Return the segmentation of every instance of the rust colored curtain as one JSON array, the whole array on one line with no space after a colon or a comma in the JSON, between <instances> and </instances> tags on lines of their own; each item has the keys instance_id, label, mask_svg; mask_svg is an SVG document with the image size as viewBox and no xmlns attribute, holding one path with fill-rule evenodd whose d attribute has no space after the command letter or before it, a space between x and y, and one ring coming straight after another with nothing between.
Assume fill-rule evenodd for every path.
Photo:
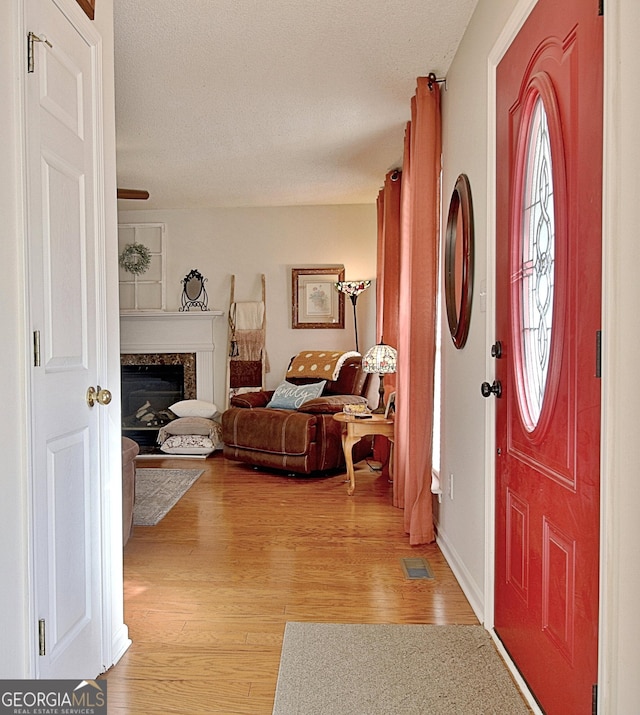
<instances>
[{"instance_id":1,"label":"rust colored curtain","mask_svg":"<svg viewBox=\"0 0 640 715\"><path fill-rule=\"evenodd\" d=\"M440 99L439 86L425 78L418 78L416 94L411 102L411 121L407 126L401 187L398 241L399 268L396 295L399 295L397 331L398 367L396 377L397 405L393 504L404 509L404 526L412 545L432 542L434 538L431 485L435 346L438 261L441 151ZM388 316L387 294L385 289L379 312L385 342L392 344L393 318ZM393 284L394 278L386 275L387 268L392 272L392 264L386 264L386 257L394 252L385 229L383 250L382 277L377 277L383 286ZM387 320L391 331L387 333Z\"/></svg>"},{"instance_id":2,"label":"rust colored curtain","mask_svg":"<svg viewBox=\"0 0 640 715\"><path fill-rule=\"evenodd\" d=\"M386 174L384 185L379 193L377 202L378 228L376 292L377 314L376 339L397 348L398 342L398 330L400 259L399 251L400 235L401 181L402 173L397 169ZM389 478L388 463L390 450L388 441L382 437L374 437L374 457L385 465L383 475ZM395 374L389 374L384 377L385 396L395 389Z\"/></svg>"},{"instance_id":3,"label":"rust colored curtain","mask_svg":"<svg viewBox=\"0 0 640 715\"><path fill-rule=\"evenodd\" d=\"M384 186L378 197L378 237L377 288L377 339L397 348L398 339L399 296L400 278L400 256L399 252L400 236L401 183L402 172L395 170L386 174ZM385 375L385 393L395 389L395 374Z\"/></svg>"}]
</instances>

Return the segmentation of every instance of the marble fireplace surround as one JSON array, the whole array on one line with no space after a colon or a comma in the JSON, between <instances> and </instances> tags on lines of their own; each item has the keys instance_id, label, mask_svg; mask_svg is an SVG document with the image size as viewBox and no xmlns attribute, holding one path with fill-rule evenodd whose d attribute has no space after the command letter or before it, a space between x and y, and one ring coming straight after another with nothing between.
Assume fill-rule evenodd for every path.
<instances>
[{"instance_id":1,"label":"marble fireplace surround","mask_svg":"<svg viewBox=\"0 0 640 715\"><path fill-rule=\"evenodd\" d=\"M214 320L225 313L219 310L182 312L150 311L120 312L121 343L120 348L121 355L127 355L126 364L136 364L132 355L178 354L195 353L195 376L196 398L214 402L214 343L213 332Z\"/></svg>"}]
</instances>

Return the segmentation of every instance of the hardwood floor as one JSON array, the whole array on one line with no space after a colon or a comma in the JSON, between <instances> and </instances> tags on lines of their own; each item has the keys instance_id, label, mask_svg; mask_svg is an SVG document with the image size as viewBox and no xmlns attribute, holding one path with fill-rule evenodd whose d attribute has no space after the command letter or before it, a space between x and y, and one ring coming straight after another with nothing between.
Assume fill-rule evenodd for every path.
<instances>
[{"instance_id":1,"label":"hardwood floor","mask_svg":"<svg viewBox=\"0 0 640 715\"><path fill-rule=\"evenodd\" d=\"M402 511L391 506L391 486L364 462L357 465L355 496L347 497L344 474L323 478L294 478L256 470L224 460L220 453L206 460L166 459L138 461L138 468L205 468L205 472L166 517L156 527L137 527L124 552L125 614L133 644L117 666L106 673L110 715L230 714L266 715L272 712L285 622L477 624L477 619L436 545L410 547L402 526ZM436 579L407 581L401 566L402 557L427 557Z\"/></svg>"}]
</instances>

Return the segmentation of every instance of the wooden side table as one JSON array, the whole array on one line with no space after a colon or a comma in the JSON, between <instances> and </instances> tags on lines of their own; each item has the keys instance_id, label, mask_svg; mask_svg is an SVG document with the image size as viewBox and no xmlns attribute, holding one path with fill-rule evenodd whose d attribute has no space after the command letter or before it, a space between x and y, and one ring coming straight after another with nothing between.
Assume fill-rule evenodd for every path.
<instances>
[{"instance_id":1,"label":"wooden side table","mask_svg":"<svg viewBox=\"0 0 640 715\"><path fill-rule=\"evenodd\" d=\"M365 436L374 435L381 435L387 437L391 442L390 465L390 473L392 477L394 434L394 420L386 418L380 414L373 414L367 418L360 418L344 413L333 414L333 419L343 424L342 443L347 470L349 485L347 491L349 496L353 495L355 488L355 477L352 453L353 445Z\"/></svg>"}]
</instances>

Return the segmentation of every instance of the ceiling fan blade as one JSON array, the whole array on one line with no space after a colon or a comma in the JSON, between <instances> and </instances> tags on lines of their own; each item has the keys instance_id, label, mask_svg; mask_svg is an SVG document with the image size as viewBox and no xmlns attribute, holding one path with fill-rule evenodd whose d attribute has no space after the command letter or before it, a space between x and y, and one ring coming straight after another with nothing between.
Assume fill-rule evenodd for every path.
<instances>
[{"instance_id":1,"label":"ceiling fan blade","mask_svg":"<svg viewBox=\"0 0 640 715\"><path fill-rule=\"evenodd\" d=\"M117 188L117 198L122 199L145 200L149 198L149 192L145 190L127 189Z\"/></svg>"}]
</instances>

